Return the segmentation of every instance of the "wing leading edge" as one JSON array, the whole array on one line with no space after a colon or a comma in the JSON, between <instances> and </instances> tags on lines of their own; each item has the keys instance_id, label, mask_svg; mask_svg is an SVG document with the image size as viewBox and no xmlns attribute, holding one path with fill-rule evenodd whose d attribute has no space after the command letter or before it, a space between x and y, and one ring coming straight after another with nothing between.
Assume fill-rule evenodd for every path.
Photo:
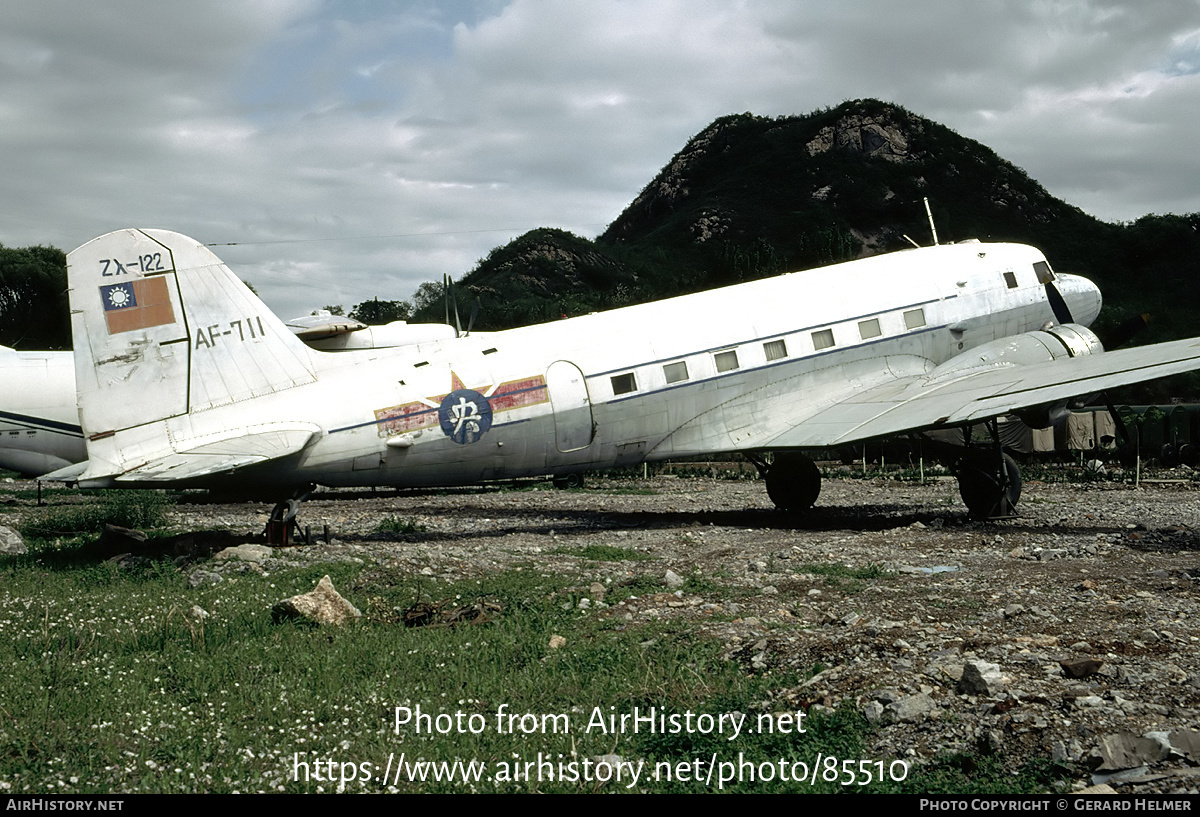
<instances>
[{"instance_id":1,"label":"wing leading edge","mask_svg":"<svg viewBox=\"0 0 1200 817\"><path fill-rule=\"evenodd\" d=\"M907 432L982 421L1015 410L1045 405L1121 386L1200 369L1200 337L1029 365L998 365L989 369L975 370L956 376L913 376L900 378L861 392L824 409L766 441L762 448L798 448L831 446Z\"/></svg>"}]
</instances>

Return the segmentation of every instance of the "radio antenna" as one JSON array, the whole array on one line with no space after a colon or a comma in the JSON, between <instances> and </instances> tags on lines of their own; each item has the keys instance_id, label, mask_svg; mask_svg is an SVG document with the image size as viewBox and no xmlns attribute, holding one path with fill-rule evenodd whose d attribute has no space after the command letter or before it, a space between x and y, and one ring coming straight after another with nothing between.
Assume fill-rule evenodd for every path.
<instances>
[{"instance_id":1,"label":"radio antenna","mask_svg":"<svg viewBox=\"0 0 1200 817\"><path fill-rule=\"evenodd\" d=\"M925 196L923 200L930 226L934 245L939 245L939 240L927 197Z\"/></svg>"}]
</instances>

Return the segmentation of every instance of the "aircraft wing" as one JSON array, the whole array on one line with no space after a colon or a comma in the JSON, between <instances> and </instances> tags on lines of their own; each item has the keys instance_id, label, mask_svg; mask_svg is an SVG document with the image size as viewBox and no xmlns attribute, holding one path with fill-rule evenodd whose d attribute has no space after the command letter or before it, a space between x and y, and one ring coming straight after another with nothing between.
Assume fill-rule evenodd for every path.
<instances>
[{"instance_id":1,"label":"aircraft wing","mask_svg":"<svg viewBox=\"0 0 1200 817\"><path fill-rule=\"evenodd\" d=\"M1000 365L990 368L940 376L907 376L870 388L827 407L767 440L762 448L825 447L913 431L978 422L1020 409L1045 405L1121 386L1200 369L1200 337L1028 365Z\"/></svg>"}]
</instances>

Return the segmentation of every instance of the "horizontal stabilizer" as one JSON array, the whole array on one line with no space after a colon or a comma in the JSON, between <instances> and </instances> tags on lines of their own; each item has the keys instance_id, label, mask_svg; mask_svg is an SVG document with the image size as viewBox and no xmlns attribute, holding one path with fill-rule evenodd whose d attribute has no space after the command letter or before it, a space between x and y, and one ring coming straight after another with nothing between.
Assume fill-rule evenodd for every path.
<instances>
[{"instance_id":1,"label":"horizontal stabilizer","mask_svg":"<svg viewBox=\"0 0 1200 817\"><path fill-rule=\"evenodd\" d=\"M71 483L76 482L80 476L84 473L88 466L88 462L86 460L82 462L71 464L51 472L42 475L37 478L40 481Z\"/></svg>"},{"instance_id":2,"label":"horizontal stabilizer","mask_svg":"<svg viewBox=\"0 0 1200 817\"><path fill-rule=\"evenodd\" d=\"M228 473L237 469L298 453L322 431L318 426L304 423L274 423L249 427L184 442L178 451L155 459L128 471L116 478L116 482L173 482L188 481L217 474Z\"/></svg>"}]
</instances>

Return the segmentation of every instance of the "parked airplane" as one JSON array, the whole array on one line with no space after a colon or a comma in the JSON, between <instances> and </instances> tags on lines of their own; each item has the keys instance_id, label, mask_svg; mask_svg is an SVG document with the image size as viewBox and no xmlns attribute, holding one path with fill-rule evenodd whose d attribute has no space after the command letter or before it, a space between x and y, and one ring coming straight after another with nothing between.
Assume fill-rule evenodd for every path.
<instances>
[{"instance_id":1,"label":"parked airplane","mask_svg":"<svg viewBox=\"0 0 1200 817\"><path fill-rule=\"evenodd\" d=\"M85 457L85 445L76 407L73 363L71 352L20 352L0 345L0 380L3 384L3 397L0 403L0 468L33 475L41 474L79 462Z\"/></svg>"},{"instance_id":2,"label":"parked airplane","mask_svg":"<svg viewBox=\"0 0 1200 817\"><path fill-rule=\"evenodd\" d=\"M8 470L29 476L38 476L86 459L86 447L78 420L73 356L71 352L38 351L26 352L0 346L0 382L4 382L4 393L0 403L0 470ZM380 348L412 344L456 337L456 328L446 324L410 324L402 320L376 326L369 326L353 318L332 315L324 310L316 314L287 321L287 328L310 347L326 351Z\"/></svg>"},{"instance_id":3,"label":"parked airplane","mask_svg":"<svg viewBox=\"0 0 1200 817\"><path fill-rule=\"evenodd\" d=\"M1102 305L1099 290L1085 278L1054 273L1040 252L1028 246L971 242L915 249L548 324L337 354L313 351L286 329L207 247L175 232L129 229L96 238L68 255L79 416L89 459L51 475L90 487L189 485L266 487L297 500L314 486L440 486L533 475L564 474L675 457L742 451L762 469L771 499L785 510L806 510L817 498L821 476L801 451L916 431L983 424L1010 410L1054 408L1082 394L1200 368L1200 338L1108 352L1088 328ZM1019 474L998 447L968 457L958 471L963 498L978 517L1006 512L1019 496Z\"/></svg>"}]
</instances>

